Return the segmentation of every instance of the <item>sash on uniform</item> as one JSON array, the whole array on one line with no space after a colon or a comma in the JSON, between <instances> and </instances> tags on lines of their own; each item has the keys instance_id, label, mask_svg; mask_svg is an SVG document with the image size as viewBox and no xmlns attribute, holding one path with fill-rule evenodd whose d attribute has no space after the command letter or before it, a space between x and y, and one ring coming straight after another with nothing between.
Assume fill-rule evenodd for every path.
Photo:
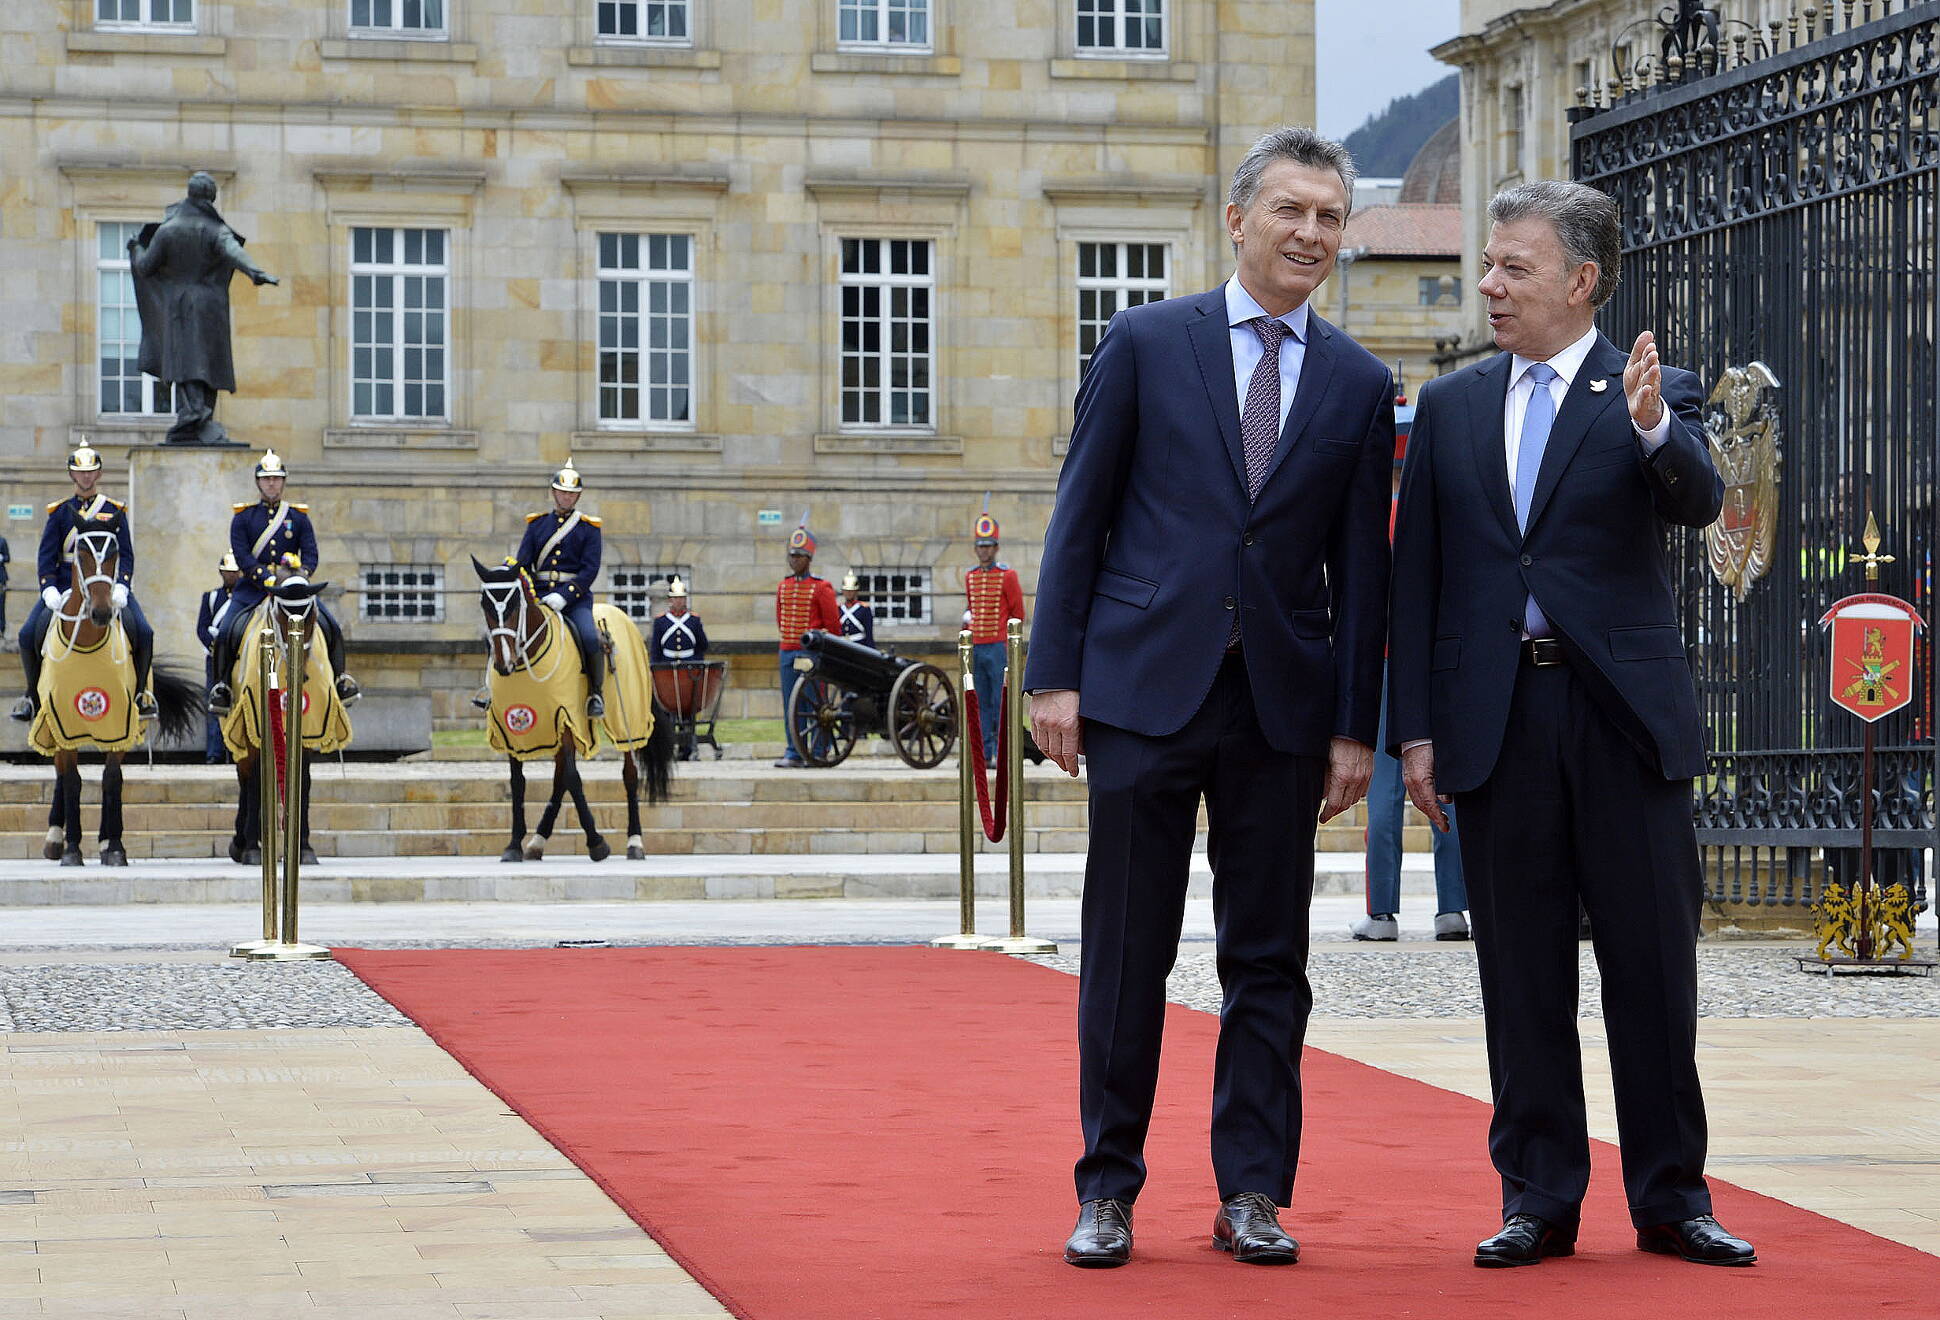
<instances>
[{"instance_id":1,"label":"sash on uniform","mask_svg":"<svg viewBox=\"0 0 1940 1320\"><path fill-rule=\"evenodd\" d=\"M289 512L288 501L279 501L272 519L252 545L251 555L260 563L263 552L269 545L277 532L287 520Z\"/></svg>"},{"instance_id":2,"label":"sash on uniform","mask_svg":"<svg viewBox=\"0 0 1940 1320\"><path fill-rule=\"evenodd\" d=\"M105 494L97 492L92 501L81 509L79 514L68 530L63 543L63 557L71 562L80 531L81 524L92 521L100 512L107 501Z\"/></svg>"},{"instance_id":3,"label":"sash on uniform","mask_svg":"<svg viewBox=\"0 0 1940 1320\"><path fill-rule=\"evenodd\" d=\"M676 659L684 659L691 656L696 648L697 640L689 629L688 622L693 616L685 615L676 620L671 615L663 615L668 621L668 626L662 635L661 646L664 652ZM675 640L677 635L685 641L685 646L677 649Z\"/></svg>"},{"instance_id":4,"label":"sash on uniform","mask_svg":"<svg viewBox=\"0 0 1940 1320\"><path fill-rule=\"evenodd\" d=\"M580 521L582 516L576 509L571 514L544 544L536 557L536 562L530 567L536 571L541 569L545 561L565 537Z\"/></svg>"}]
</instances>

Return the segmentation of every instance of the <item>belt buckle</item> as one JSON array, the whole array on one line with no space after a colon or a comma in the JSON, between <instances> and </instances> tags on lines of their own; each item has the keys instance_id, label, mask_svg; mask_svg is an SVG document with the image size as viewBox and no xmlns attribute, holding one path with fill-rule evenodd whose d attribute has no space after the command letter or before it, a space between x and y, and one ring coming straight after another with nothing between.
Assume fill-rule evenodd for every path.
<instances>
[{"instance_id":1,"label":"belt buckle","mask_svg":"<svg viewBox=\"0 0 1940 1320\"><path fill-rule=\"evenodd\" d=\"M1525 644L1530 663L1535 667L1554 667L1566 663L1560 643L1555 638L1531 638Z\"/></svg>"}]
</instances>

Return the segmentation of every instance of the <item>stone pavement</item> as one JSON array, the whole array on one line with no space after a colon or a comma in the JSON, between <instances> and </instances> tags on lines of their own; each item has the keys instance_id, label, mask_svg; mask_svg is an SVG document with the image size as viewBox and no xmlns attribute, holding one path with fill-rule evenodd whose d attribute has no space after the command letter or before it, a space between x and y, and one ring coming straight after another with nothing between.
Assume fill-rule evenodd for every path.
<instances>
[{"instance_id":1,"label":"stone pavement","mask_svg":"<svg viewBox=\"0 0 1940 1320\"><path fill-rule=\"evenodd\" d=\"M243 904L12 909L0 916L0 1007L42 1030L0 1034L0 1270L0 1315L140 1317L145 1320L289 1316L376 1320L696 1320L726 1313L559 1153L339 967L240 965L215 951L257 924ZM1732 944L1702 950L1707 1014L1700 1031L1718 1175L1940 1255L1940 1017L1929 1017L1939 986L1832 982L1775 969L1776 949ZM700 901L681 903L320 904L305 906L305 936L330 943L550 944L565 937L637 942L911 941L955 926L955 904L934 902ZM1316 1046L1475 1096L1487 1095L1479 1021L1473 1016L1471 948L1427 940L1428 904L1414 897L1399 945L1352 944L1343 938L1359 897L1326 894L1315 901ZM1192 899L1175 997L1205 1007L1210 903ZM1582 1022L1594 1130L1614 1136L1599 1021ZM1075 945L1077 902L1058 898L1032 904L1030 929ZM983 903L981 928L1001 930L1002 905ZM1477 1236L1487 1230L1490 1207L1476 1206Z\"/></svg>"}]
</instances>

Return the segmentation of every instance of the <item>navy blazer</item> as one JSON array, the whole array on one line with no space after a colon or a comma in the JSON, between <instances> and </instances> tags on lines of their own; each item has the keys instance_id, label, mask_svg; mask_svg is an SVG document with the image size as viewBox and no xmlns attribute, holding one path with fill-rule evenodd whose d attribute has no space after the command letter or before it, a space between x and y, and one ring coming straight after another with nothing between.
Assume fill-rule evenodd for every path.
<instances>
[{"instance_id":1,"label":"navy blazer","mask_svg":"<svg viewBox=\"0 0 1940 1320\"><path fill-rule=\"evenodd\" d=\"M111 499L105 499L99 512L90 519L83 520L83 511L94 502L94 495L83 497L77 494L49 504L37 555L38 580L41 591L51 586L65 592L71 588L73 539L83 532L112 531L117 539L116 581L124 586L131 585L135 562L132 533L125 506Z\"/></svg>"},{"instance_id":2,"label":"navy blazer","mask_svg":"<svg viewBox=\"0 0 1940 1320\"><path fill-rule=\"evenodd\" d=\"M1480 787L1491 775L1502 743L1518 667L1525 597L1533 593L1593 696L1668 779L1694 778L1704 769L1704 733L1670 583L1667 526L1704 527L1719 516L1724 492L1700 424L1703 395L1693 372L1663 367L1662 399L1672 415L1666 442L1646 459L1626 406L1622 378L1628 356L1600 335L1559 409L1532 496L1527 534L1518 533L1507 471L1504 420L1511 356L1505 353L1425 385L1417 401L1396 522L1389 726L1392 751L1411 740L1433 739L1437 789L1455 794Z\"/></svg>"},{"instance_id":3,"label":"navy blazer","mask_svg":"<svg viewBox=\"0 0 1940 1320\"><path fill-rule=\"evenodd\" d=\"M1261 730L1272 746L1287 754L1323 755L1335 734L1372 745L1377 735L1389 560L1387 530L1394 441L1393 381L1386 367L1342 332L1312 314L1299 385L1257 501L1249 504L1224 286L1205 293L1128 308L1114 316L1078 391L1074 426L1046 539L1025 681L1028 690L1077 689L1082 717L1153 737L1178 732L1201 706L1220 668L1236 613Z\"/></svg>"},{"instance_id":4,"label":"navy blazer","mask_svg":"<svg viewBox=\"0 0 1940 1320\"><path fill-rule=\"evenodd\" d=\"M290 503L287 516L259 555L254 545L275 518L276 506L260 500L233 506L229 545L243 573L231 594L236 610L251 611L268 595L266 587L293 574L314 575L319 563L319 553L314 529L306 506ZM285 566L284 556L294 554L299 562L297 567Z\"/></svg>"}]
</instances>

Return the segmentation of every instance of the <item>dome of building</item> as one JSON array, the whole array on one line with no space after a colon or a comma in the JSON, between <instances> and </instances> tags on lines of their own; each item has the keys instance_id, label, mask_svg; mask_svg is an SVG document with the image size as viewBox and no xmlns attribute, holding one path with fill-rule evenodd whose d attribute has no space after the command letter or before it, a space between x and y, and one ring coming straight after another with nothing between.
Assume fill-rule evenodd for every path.
<instances>
[{"instance_id":1,"label":"dome of building","mask_svg":"<svg viewBox=\"0 0 1940 1320\"><path fill-rule=\"evenodd\" d=\"M1459 118L1451 120L1434 133L1416 154L1404 175L1399 197L1401 204L1459 204L1461 200L1461 145Z\"/></svg>"}]
</instances>

